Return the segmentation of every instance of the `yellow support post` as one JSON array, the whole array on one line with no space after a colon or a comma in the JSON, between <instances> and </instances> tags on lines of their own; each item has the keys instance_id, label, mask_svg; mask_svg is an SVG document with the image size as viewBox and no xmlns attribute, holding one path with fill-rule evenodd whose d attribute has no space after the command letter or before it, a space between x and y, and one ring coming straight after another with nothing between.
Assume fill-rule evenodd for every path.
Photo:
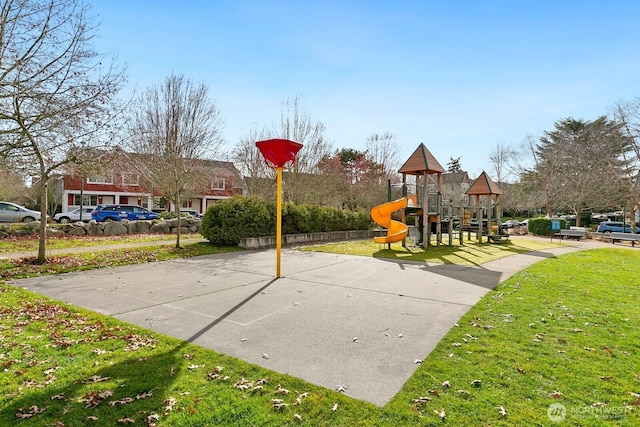
<instances>
[{"instance_id":1,"label":"yellow support post","mask_svg":"<svg viewBox=\"0 0 640 427\"><path fill-rule=\"evenodd\" d=\"M281 274L281 252L282 230L282 173L283 167L277 167L277 185L276 206L277 211L276 222L276 249L277 253L276 272L276 278L280 278Z\"/></svg>"}]
</instances>

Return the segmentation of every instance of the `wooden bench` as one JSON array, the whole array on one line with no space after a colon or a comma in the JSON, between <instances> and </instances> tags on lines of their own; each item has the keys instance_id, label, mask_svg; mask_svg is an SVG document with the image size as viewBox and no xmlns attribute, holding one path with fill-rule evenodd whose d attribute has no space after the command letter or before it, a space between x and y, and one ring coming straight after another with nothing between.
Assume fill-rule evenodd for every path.
<instances>
[{"instance_id":1,"label":"wooden bench","mask_svg":"<svg viewBox=\"0 0 640 427\"><path fill-rule=\"evenodd\" d=\"M586 231L584 230L566 229L562 229L558 231L560 232L556 232L555 236L560 238L562 241L564 237L571 238L575 238L576 240L580 240L581 238L586 237Z\"/></svg>"},{"instance_id":2,"label":"wooden bench","mask_svg":"<svg viewBox=\"0 0 640 427\"><path fill-rule=\"evenodd\" d=\"M631 241L632 247L634 247L636 241L640 241L640 234L625 233L619 232L612 232L608 237L612 239L612 244L615 244L616 240L623 241Z\"/></svg>"}]
</instances>

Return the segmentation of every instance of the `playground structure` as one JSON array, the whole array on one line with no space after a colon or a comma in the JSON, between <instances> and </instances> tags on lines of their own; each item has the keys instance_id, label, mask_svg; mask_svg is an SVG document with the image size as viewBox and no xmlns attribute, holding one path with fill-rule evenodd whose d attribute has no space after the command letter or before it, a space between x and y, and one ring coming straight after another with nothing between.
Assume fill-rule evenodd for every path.
<instances>
[{"instance_id":1,"label":"playground structure","mask_svg":"<svg viewBox=\"0 0 640 427\"><path fill-rule=\"evenodd\" d=\"M387 235L373 238L375 243L392 243L404 240L407 237L408 229L407 225L399 221L391 219L391 214L396 211L407 207L407 197L374 207L371 211L372 220L387 229Z\"/></svg>"},{"instance_id":2,"label":"playground structure","mask_svg":"<svg viewBox=\"0 0 640 427\"><path fill-rule=\"evenodd\" d=\"M442 175L445 170L422 142L409 158L401 167L398 172L402 174L402 198L392 201L391 183L389 183L388 202L375 207L371 211L371 217L378 224L387 229L386 235L374 238L374 242L386 244L402 241L403 246L406 246L406 239L408 235L420 246L425 248L431 245L434 235L436 246L442 245L442 232L449 233L448 246L453 245L454 233L458 234L459 242L463 246L463 232L467 232L470 241L471 233L475 233L477 241L482 244L482 238L485 234L489 242L500 243L508 237L502 233L500 222L499 199L502 192L494 181L483 171L466 192L466 195L474 198L474 206L453 206L451 201L445 206L442 201ZM407 180L407 175L415 176L415 194L409 194ZM490 214L485 218L482 201L490 203ZM394 211L401 211L401 220L397 221L391 218ZM461 223L454 232L454 218L458 218ZM411 236L411 230L416 231L417 236Z\"/></svg>"},{"instance_id":3,"label":"playground structure","mask_svg":"<svg viewBox=\"0 0 640 427\"><path fill-rule=\"evenodd\" d=\"M475 231L478 242L482 244L482 238L485 234L489 241L495 243L500 243L507 239L509 235L503 234L500 219L500 197L502 192L495 182L483 171L467 191L466 194L470 196L474 196L474 206L472 209L476 211L477 225L467 220L470 216L465 215L460 230L468 232L470 240L470 233ZM486 229L484 226L484 216L481 201L482 196L488 197L491 207L491 215L488 215Z\"/></svg>"}]
</instances>

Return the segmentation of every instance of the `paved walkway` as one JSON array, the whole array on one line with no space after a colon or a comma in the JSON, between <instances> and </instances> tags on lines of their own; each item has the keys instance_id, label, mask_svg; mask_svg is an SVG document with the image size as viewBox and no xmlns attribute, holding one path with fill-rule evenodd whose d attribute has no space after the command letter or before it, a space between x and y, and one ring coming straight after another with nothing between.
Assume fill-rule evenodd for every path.
<instances>
[{"instance_id":1,"label":"paved walkway","mask_svg":"<svg viewBox=\"0 0 640 427\"><path fill-rule=\"evenodd\" d=\"M516 272L542 259L604 244L581 242L575 245L511 256L475 267L420 263L355 256L307 252L285 249L282 253L282 278L275 280L275 250L238 252L14 281L15 285L166 334L332 389L343 384L347 395L383 406L394 396L418 366L414 360L425 358L452 326L491 289Z\"/></svg>"}]
</instances>

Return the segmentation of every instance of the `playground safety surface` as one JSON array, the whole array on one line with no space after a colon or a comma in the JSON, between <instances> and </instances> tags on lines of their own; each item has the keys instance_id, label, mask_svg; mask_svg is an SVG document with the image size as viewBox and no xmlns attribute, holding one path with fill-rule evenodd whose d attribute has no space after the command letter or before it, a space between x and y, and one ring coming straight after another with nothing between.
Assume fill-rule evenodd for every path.
<instances>
[{"instance_id":1,"label":"playground safety surface","mask_svg":"<svg viewBox=\"0 0 640 427\"><path fill-rule=\"evenodd\" d=\"M491 289L516 272L542 259L599 245L586 243L515 255L474 267L411 262L355 256L308 252L286 249L282 251L282 278L275 279L276 250L245 251L36 278L17 280L14 284L74 305L105 314L162 333L193 342L207 348L332 389L342 385L347 395L382 406L390 400L419 366L416 361L425 358L452 326Z\"/></svg>"}]
</instances>

